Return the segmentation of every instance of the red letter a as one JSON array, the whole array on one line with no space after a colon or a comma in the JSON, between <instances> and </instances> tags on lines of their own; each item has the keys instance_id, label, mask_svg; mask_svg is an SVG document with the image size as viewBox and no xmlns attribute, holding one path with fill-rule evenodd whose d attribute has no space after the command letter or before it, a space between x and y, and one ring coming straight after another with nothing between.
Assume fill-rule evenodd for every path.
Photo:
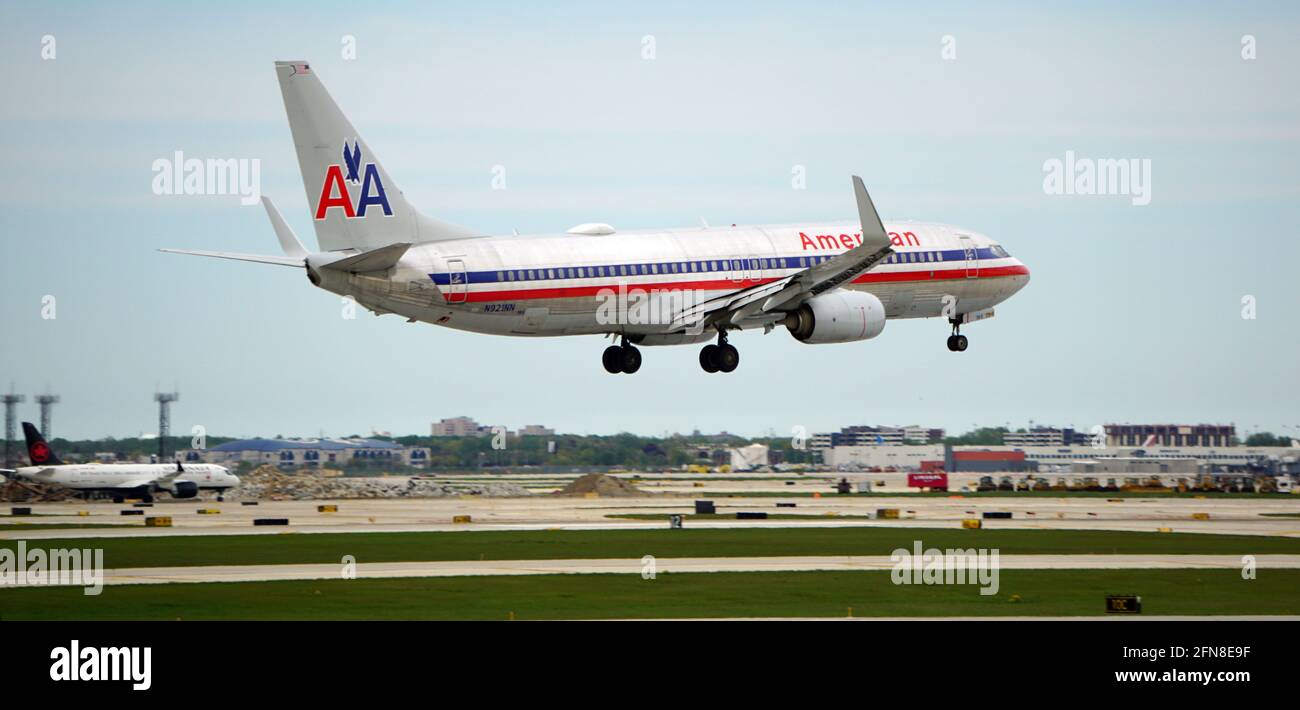
<instances>
[{"instance_id":1,"label":"red letter a","mask_svg":"<svg viewBox=\"0 0 1300 710\"><path fill-rule=\"evenodd\" d=\"M346 217L350 218L355 216L350 196L347 190L340 167L336 165L332 165L328 168L326 177L318 203L315 219L320 220L325 218L328 208L340 207L344 209ZM338 196L333 196L335 183L338 187Z\"/></svg>"}]
</instances>

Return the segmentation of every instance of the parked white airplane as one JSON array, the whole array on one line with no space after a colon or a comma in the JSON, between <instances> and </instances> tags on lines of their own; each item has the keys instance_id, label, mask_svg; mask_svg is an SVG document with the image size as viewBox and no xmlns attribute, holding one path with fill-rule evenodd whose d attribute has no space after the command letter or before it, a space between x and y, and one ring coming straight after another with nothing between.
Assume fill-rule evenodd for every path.
<instances>
[{"instance_id":1,"label":"parked white airplane","mask_svg":"<svg viewBox=\"0 0 1300 710\"><path fill-rule=\"evenodd\" d=\"M321 251L309 254L268 198L262 198L285 257L171 249L167 251L305 268L311 284L351 298L375 312L476 332L518 336L605 335L619 339L602 354L608 372L635 373L641 365L640 346L717 342L700 350L700 365L708 372L732 372L740 356L728 339L729 330L786 328L799 341L812 344L864 341L880 334L887 319L945 317L952 326L947 348L964 352L968 343L960 325L992 316L992 307L1026 286L1030 271L987 236L968 230L934 223L882 223L860 178L853 177L859 222L617 232L607 224L582 224L563 234L488 236L423 215L409 203L305 61L275 64Z\"/></svg>"},{"instance_id":2,"label":"parked white airplane","mask_svg":"<svg viewBox=\"0 0 1300 710\"><path fill-rule=\"evenodd\" d=\"M155 493L165 491L175 498L194 498L200 490L217 490L219 498L228 489L239 485L239 479L225 468L214 464L195 464L183 465L179 462L158 464L65 464L57 456L34 425L28 422L22 422L31 466L14 469L0 469L6 476L13 476L45 484L52 484L84 492L105 492L111 494L117 503L129 497L151 502Z\"/></svg>"}]
</instances>

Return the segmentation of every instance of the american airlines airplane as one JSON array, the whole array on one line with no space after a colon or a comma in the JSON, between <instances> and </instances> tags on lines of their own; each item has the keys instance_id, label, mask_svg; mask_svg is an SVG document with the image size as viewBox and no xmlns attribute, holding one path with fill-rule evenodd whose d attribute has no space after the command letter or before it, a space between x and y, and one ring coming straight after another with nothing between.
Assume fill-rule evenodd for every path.
<instances>
[{"instance_id":1,"label":"american airlines airplane","mask_svg":"<svg viewBox=\"0 0 1300 710\"><path fill-rule=\"evenodd\" d=\"M965 351L969 343L960 326L993 316L993 308L1029 282L1028 268L986 235L957 227L923 222L882 223L860 177L852 177L859 221L619 232L602 222L578 225L563 234L490 236L420 214L407 200L305 61L275 64L321 251L308 252L271 202L261 198L285 256L170 249L161 250L302 268L313 285L353 299L375 313L482 333L517 336L605 335L617 341L602 352L602 364L609 373L635 373L643 361L638 346L705 343L698 360L706 373L734 371L740 354L729 341L730 331L784 328L802 343L821 344L867 340L880 335L888 319L945 317L951 327L948 350Z\"/></svg>"},{"instance_id":2,"label":"american airlines airplane","mask_svg":"<svg viewBox=\"0 0 1300 710\"><path fill-rule=\"evenodd\" d=\"M52 484L84 492L102 492L111 494L116 503L130 497L152 503L155 493L165 492L178 499L195 498L201 490L217 490L219 501L226 490L239 485L239 479L225 468L214 464L195 464L183 465L179 462L162 464L66 464L61 461L35 426L27 421L22 423L31 466L14 469L0 469L4 474L44 484Z\"/></svg>"}]
</instances>

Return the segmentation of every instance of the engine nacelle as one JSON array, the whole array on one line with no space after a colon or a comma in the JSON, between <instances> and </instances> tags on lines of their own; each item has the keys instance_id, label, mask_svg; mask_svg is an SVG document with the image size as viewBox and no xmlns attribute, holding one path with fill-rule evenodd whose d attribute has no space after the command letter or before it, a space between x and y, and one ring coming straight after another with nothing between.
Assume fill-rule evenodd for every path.
<instances>
[{"instance_id":1,"label":"engine nacelle","mask_svg":"<svg viewBox=\"0 0 1300 710\"><path fill-rule=\"evenodd\" d=\"M191 481L175 481L168 485L162 487L170 493L173 498L182 499L193 498L197 496L199 491L199 485Z\"/></svg>"},{"instance_id":2,"label":"engine nacelle","mask_svg":"<svg viewBox=\"0 0 1300 710\"><path fill-rule=\"evenodd\" d=\"M787 315L783 322L794 337L802 342L812 344L840 343L864 340L876 337L883 331L886 321L883 303L874 295L864 292L837 290L814 297Z\"/></svg>"}]
</instances>

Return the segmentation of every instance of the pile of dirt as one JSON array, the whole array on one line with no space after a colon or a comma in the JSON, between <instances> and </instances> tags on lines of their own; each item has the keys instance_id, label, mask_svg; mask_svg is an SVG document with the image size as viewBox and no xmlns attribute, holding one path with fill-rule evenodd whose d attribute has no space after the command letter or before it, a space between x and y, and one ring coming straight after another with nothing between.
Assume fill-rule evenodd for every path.
<instances>
[{"instance_id":1,"label":"pile of dirt","mask_svg":"<svg viewBox=\"0 0 1300 710\"><path fill-rule=\"evenodd\" d=\"M241 477L241 484L226 495L230 500L319 500L377 498L435 498L462 495L481 495L487 497L510 497L531 495L526 488L512 483L450 484L430 479L401 477L348 477L326 476L313 472L285 472L272 465L264 465Z\"/></svg>"},{"instance_id":2,"label":"pile of dirt","mask_svg":"<svg viewBox=\"0 0 1300 710\"><path fill-rule=\"evenodd\" d=\"M53 502L66 500L72 497L74 490L60 486L44 484L12 478L13 479L0 479L0 501L7 502Z\"/></svg>"},{"instance_id":3,"label":"pile of dirt","mask_svg":"<svg viewBox=\"0 0 1300 710\"><path fill-rule=\"evenodd\" d=\"M583 495L594 494L601 497L624 497L649 495L625 480L610 475L593 473L585 475L577 479L559 491L557 495Z\"/></svg>"}]
</instances>

